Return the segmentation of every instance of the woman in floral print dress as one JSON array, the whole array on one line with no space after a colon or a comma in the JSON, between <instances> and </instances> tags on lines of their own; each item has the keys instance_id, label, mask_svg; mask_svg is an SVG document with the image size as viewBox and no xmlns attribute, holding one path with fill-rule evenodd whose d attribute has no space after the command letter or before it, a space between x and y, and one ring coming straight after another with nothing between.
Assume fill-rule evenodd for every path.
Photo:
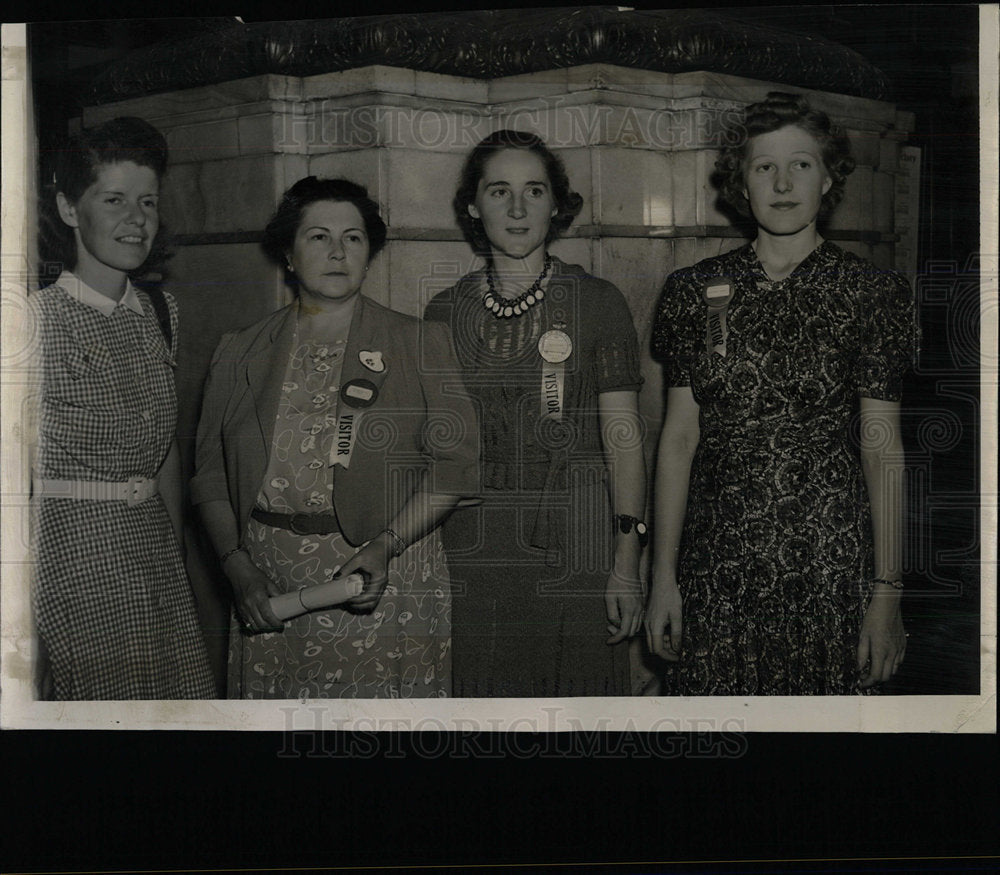
<instances>
[{"instance_id":1,"label":"woman in floral print dress","mask_svg":"<svg viewBox=\"0 0 1000 875\"><path fill-rule=\"evenodd\" d=\"M298 300L253 326L222 338L213 358L198 432L197 469L191 488L236 599L230 650L229 696L239 698L406 698L450 696L450 590L437 524L461 498L477 489L478 436L472 404L461 389L448 330L384 308L360 292L371 260L385 244L386 228L364 188L348 181L306 177L288 190L265 232L265 251L284 268ZM365 590L344 604L280 622L271 609L268 598L346 577L354 572L365 577Z\"/></svg>"},{"instance_id":2,"label":"woman in floral print dress","mask_svg":"<svg viewBox=\"0 0 1000 875\"><path fill-rule=\"evenodd\" d=\"M775 93L747 109L741 139L719 159L723 196L756 219L759 234L753 243L671 274L662 293L654 328L653 349L665 366L668 408L658 451L654 574L646 621L649 649L677 665L670 691L683 695L856 694L892 677L902 660L906 644L900 612L903 453L899 427L901 382L914 350L912 299L906 281L821 239L816 218L835 207L852 166L845 137L799 96ZM860 452L851 444L851 425L859 422Z\"/></svg>"}]
</instances>

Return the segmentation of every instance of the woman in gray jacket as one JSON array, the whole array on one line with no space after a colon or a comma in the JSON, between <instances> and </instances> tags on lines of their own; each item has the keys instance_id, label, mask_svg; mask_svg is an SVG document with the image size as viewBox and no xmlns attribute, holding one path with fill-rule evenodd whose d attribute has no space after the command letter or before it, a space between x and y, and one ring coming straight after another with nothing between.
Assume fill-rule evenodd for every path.
<instances>
[{"instance_id":1,"label":"woman in gray jacket","mask_svg":"<svg viewBox=\"0 0 1000 875\"><path fill-rule=\"evenodd\" d=\"M198 434L197 471L191 489L234 595L235 612L230 651L230 697L256 698L445 696L450 694L450 600L446 566L436 526L462 496L474 493L478 482L478 439L473 408L460 383L448 330L387 309L360 293L370 261L385 243L386 228L365 190L351 182L307 177L290 188L265 232L264 249L284 267L298 300L252 327L223 337L213 357ZM269 597L354 574L364 576L364 591L338 608L304 614L283 626L269 607Z\"/></svg>"}]
</instances>

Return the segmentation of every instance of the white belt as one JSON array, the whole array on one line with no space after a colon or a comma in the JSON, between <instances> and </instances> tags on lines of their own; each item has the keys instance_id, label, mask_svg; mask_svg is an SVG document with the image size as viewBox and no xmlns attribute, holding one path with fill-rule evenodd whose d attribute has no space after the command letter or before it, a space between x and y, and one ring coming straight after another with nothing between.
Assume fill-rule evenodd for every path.
<instances>
[{"instance_id":1,"label":"white belt","mask_svg":"<svg viewBox=\"0 0 1000 875\"><path fill-rule=\"evenodd\" d=\"M133 477L124 482L76 480L33 479L32 483L34 495L49 498L56 498L98 501L124 501L130 506L144 502L158 493L158 478Z\"/></svg>"}]
</instances>

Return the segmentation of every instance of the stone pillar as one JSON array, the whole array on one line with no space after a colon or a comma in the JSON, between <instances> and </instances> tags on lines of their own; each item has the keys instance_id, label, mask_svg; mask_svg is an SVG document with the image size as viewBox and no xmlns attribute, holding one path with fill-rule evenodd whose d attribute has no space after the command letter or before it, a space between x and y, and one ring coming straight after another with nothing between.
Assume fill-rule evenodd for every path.
<instances>
[{"instance_id":1,"label":"stone pillar","mask_svg":"<svg viewBox=\"0 0 1000 875\"><path fill-rule=\"evenodd\" d=\"M745 237L718 206L710 178L725 125L742 107L784 86L716 73L659 73L603 63L484 80L378 66L304 77L268 75L88 108L83 122L89 126L116 115L133 114L147 118L165 133L172 153L162 213L178 244L166 287L180 300L184 325L183 397L193 402L210 352L223 331L249 324L289 300L278 269L265 260L258 246L261 232L281 193L302 175L344 176L367 186L389 227L389 244L373 265L364 292L397 310L419 315L427 298L475 266L473 256L457 230L451 206L462 159L481 137L500 126L535 131L564 157L572 186L584 196L584 209L553 252L615 283L628 298L641 337L647 333L657 293L669 271L742 244ZM900 147L914 121L887 102L807 90L810 102L847 128L858 165L826 233L834 240L885 267L894 267L894 183ZM188 405L182 421L193 431L195 410Z\"/></svg>"}]
</instances>

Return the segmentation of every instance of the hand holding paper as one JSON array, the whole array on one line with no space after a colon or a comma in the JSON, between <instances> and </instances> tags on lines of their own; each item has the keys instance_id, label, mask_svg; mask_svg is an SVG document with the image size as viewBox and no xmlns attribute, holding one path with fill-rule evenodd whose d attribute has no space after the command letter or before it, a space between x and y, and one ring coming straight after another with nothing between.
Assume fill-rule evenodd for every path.
<instances>
[{"instance_id":1,"label":"hand holding paper","mask_svg":"<svg viewBox=\"0 0 1000 875\"><path fill-rule=\"evenodd\" d=\"M362 575L355 573L343 578L269 598L269 605L277 618L283 621L294 618L310 611L328 608L341 604L362 593L364 583Z\"/></svg>"}]
</instances>

